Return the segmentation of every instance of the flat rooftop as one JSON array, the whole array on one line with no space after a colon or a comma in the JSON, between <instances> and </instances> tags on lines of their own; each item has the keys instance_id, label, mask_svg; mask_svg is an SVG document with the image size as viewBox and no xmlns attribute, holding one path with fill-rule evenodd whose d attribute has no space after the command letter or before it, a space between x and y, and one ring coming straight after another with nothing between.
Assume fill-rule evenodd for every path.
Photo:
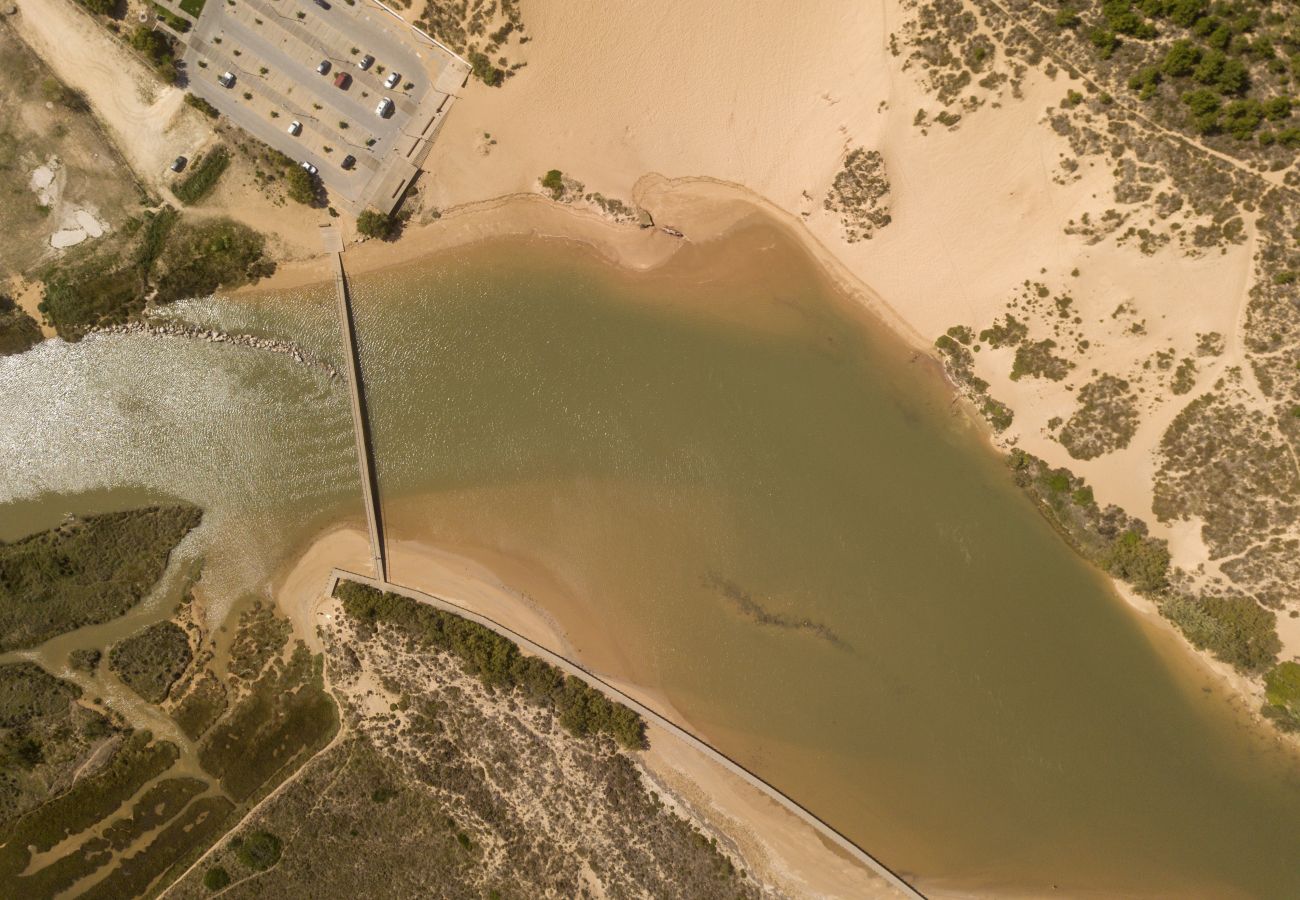
<instances>
[{"instance_id":1,"label":"flat rooftop","mask_svg":"<svg viewBox=\"0 0 1300 900\"><path fill-rule=\"evenodd\" d=\"M186 44L182 57L188 90L207 101L245 131L296 161L315 165L334 205L356 214L372 206L387 214L395 208L429 152L430 145L470 69L461 59L372 0L247 0L207 0L196 18L181 10L176 0L159 0L160 5L195 22L185 35L166 29ZM385 97L393 102L391 111L382 118L375 109ZM229 89L217 81L227 71L236 77ZM366 71L357 65L367 54L375 59ZM343 86L335 86L339 72L350 76ZM399 79L391 89L383 85L395 72ZM346 170L342 164L349 154L356 162ZM298 135L289 131L293 121L302 125ZM328 63L326 74L317 72L322 63Z\"/></svg>"}]
</instances>

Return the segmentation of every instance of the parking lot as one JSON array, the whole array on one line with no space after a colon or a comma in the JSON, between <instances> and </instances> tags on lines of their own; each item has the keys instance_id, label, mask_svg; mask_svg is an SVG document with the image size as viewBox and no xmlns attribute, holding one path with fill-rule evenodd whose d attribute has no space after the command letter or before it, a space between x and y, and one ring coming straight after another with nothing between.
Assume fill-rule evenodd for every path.
<instances>
[{"instance_id":1,"label":"parking lot","mask_svg":"<svg viewBox=\"0 0 1300 900\"><path fill-rule=\"evenodd\" d=\"M370 205L391 212L415 173L468 71L464 62L369 0L356 0L351 7L343 0L207 0L192 30L182 38L187 44L183 57L190 91L205 99L244 130L294 159L312 164L329 191L332 204L356 213ZM376 113L376 106L386 97L393 105L385 117ZM226 71L235 75L232 86L222 86L219 80ZM366 55L375 59L366 70L358 66ZM301 124L296 135L289 131L293 121ZM384 85L395 73L398 77L392 88ZM345 169L343 164L349 155L355 160Z\"/></svg>"}]
</instances>

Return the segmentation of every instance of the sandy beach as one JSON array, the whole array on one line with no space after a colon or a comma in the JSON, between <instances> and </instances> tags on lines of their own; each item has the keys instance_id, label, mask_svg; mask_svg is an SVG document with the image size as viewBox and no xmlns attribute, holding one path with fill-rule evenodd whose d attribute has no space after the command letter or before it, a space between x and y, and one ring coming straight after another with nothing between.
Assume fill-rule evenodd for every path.
<instances>
[{"instance_id":1,"label":"sandy beach","mask_svg":"<svg viewBox=\"0 0 1300 900\"><path fill-rule=\"evenodd\" d=\"M785 809L668 732L653 727L649 733L650 747L639 759L657 785L709 828L735 842L750 864L760 869L762 876L796 896L897 897L897 893L871 872L843 854ZM445 598L488 617L564 656L572 651L560 626L545 612L532 606L488 569L470 559L414 542L396 541L388 545L393 566L402 568L404 585ZM277 580L273 594L279 607L291 620L295 634L319 651L316 623L327 598L324 592L332 568L370 574L369 540L363 531L340 527L323 533ZM663 696L638 686L618 682L619 688L678 721L686 720Z\"/></svg>"}]
</instances>

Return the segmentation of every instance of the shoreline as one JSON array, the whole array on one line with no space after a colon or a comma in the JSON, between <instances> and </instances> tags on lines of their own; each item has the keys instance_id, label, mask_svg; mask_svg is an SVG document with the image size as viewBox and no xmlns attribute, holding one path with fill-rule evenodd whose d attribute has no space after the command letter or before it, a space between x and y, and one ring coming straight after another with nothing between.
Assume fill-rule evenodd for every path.
<instances>
[{"instance_id":1,"label":"shoreline","mask_svg":"<svg viewBox=\"0 0 1300 900\"><path fill-rule=\"evenodd\" d=\"M634 757L655 788L719 838L732 842L749 864L762 871L764 877L797 895L895 897L900 895L880 877L836 847L788 810L661 726L648 722L649 748ZM402 562L406 587L448 598L469 610L489 618L561 656L576 658L560 624L472 559L413 541L390 542L390 558ZM369 572L369 538L354 526L338 525L321 532L298 557L287 564L273 581L273 602L290 618L295 636L302 638L315 653L321 650L314 623L328 597L325 591L334 568ZM611 685L670 719L690 725L669 700L651 689L607 678Z\"/></svg>"},{"instance_id":2,"label":"shoreline","mask_svg":"<svg viewBox=\"0 0 1300 900\"><path fill-rule=\"evenodd\" d=\"M857 276L792 215L743 186L708 178L669 179L650 173L637 181L633 197L659 221L670 222L686 235L676 239L655 228L644 229L532 193L513 194L451 208L434 222L410 227L401 240L390 243L369 240L349 245L344 261L350 275L372 275L421 264L442 253L497 238L530 238L579 244L625 272L644 273L662 267L680 250L717 241L756 221L779 229L807 253L841 298L872 327L919 355L940 379L961 413L964 428L977 434L989 450L1004 459L1007 450L999 444L985 422L945 374L930 342L924 340L899 312ZM1288 740L1259 713L1263 686L1195 646L1150 602L1090 562L1083 560L1106 580L1115 601L1134 613L1140 626L1155 628L1173 642L1192 666L1228 690L1239 712L1270 737L1300 750L1300 741ZM330 278L327 254L288 263L266 279L231 293L236 300L319 284Z\"/></svg>"}]
</instances>

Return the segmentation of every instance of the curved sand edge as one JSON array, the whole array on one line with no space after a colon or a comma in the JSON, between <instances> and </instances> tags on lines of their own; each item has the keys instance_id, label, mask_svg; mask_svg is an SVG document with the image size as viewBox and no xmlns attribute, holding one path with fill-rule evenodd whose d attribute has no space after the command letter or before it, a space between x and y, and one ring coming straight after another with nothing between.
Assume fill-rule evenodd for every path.
<instances>
[{"instance_id":1,"label":"curved sand edge","mask_svg":"<svg viewBox=\"0 0 1300 900\"><path fill-rule=\"evenodd\" d=\"M823 839L815 830L762 793L665 729L650 725L650 748L638 757L656 787L705 825L734 844L761 878L796 896L896 897L897 892L869 870ZM571 650L560 626L485 568L467 558L412 542L390 542L390 558L402 567L406 586L444 597L492 619L562 656ZM314 621L323 611L330 574L335 567L370 572L369 539L363 531L350 526L326 530L277 578L273 597L291 622L295 633L317 651L321 650ZM685 721L664 697L637 685L611 682L634 698L681 721Z\"/></svg>"}]
</instances>

